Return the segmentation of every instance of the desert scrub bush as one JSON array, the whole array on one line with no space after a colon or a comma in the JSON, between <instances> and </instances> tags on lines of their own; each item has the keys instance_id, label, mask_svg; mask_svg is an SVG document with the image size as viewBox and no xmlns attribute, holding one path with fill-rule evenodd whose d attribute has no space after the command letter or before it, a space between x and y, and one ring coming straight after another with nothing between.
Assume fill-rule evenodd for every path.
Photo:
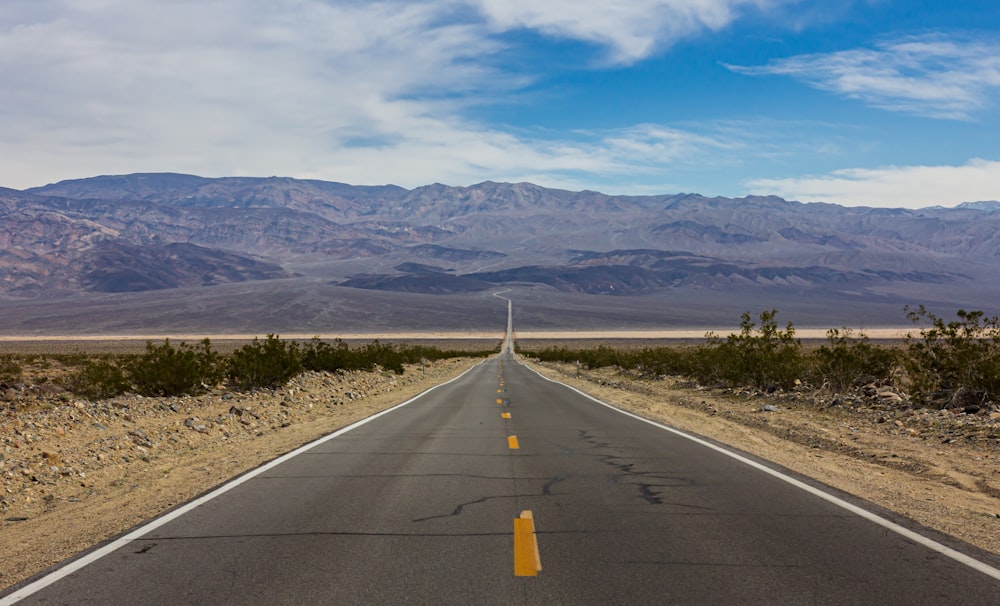
<instances>
[{"instance_id":1,"label":"desert scrub bush","mask_svg":"<svg viewBox=\"0 0 1000 606\"><path fill-rule=\"evenodd\" d=\"M334 372L341 369L349 369L351 353L348 344L338 338L332 344L315 337L301 348L300 355L301 366L304 370Z\"/></svg>"},{"instance_id":2,"label":"desert scrub bush","mask_svg":"<svg viewBox=\"0 0 1000 606\"><path fill-rule=\"evenodd\" d=\"M645 348L631 352L625 352L621 353L620 366L635 370L646 376L655 378L666 375L689 375L692 370L692 349L685 347L657 347L653 348Z\"/></svg>"},{"instance_id":3,"label":"desert scrub bush","mask_svg":"<svg viewBox=\"0 0 1000 606\"><path fill-rule=\"evenodd\" d=\"M881 381L888 379L897 365L898 357L894 349L880 347L871 343L864 332L855 332L848 328L827 330L827 344L820 347L811 356L813 371L817 382L836 392L843 392L862 382Z\"/></svg>"},{"instance_id":4,"label":"desert scrub bush","mask_svg":"<svg viewBox=\"0 0 1000 606\"><path fill-rule=\"evenodd\" d=\"M84 361L76 372L70 376L68 387L69 391L86 398L93 399L101 399L110 398L130 391L131 385L126 375L125 362L117 356L109 355L104 355Z\"/></svg>"},{"instance_id":5,"label":"desert scrub bush","mask_svg":"<svg viewBox=\"0 0 1000 606\"><path fill-rule=\"evenodd\" d=\"M56 362L65 367L81 367L93 361L92 355L77 351L72 353L57 353L47 354L46 358Z\"/></svg>"},{"instance_id":6,"label":"desert scrub bush","mask_svg":"<svg viewBox=\"0 0 1000 606\"><path fill-rule=\"evenodd\" d=\"M549 346L539 350L528 350L523 352L543 362L571 362L579 360L579 355L577 350L571 350L565 346L561 347Z\"/></svg>"},{"instance_id":7,"label":"desert scrub bush","mask_svg":"<svg viewBox=\"0 0 1000 606\"><path fill-rule=\"evenodd\" d=\"M11 354L4 354L0 356L0 383L4 383L11 384L19 382L22 374L22 369L16 357Z\"/></svg>"},{"instance_id":8,"label":"desert scrub bush","mask_svg":"<svg viewBox=\"0 0 1000 606\"><path fill-rule=\"evenodd\" d=\"M277 387L283 385L303 370L301 349L297 343L280 340L277 335L268 334L264 341L254 338L253 342L243 346L229 355L226 374L236 387L242 390L266 387Z\"/></svg>"},{"instance_id":9,"label":"desert scrub bush","mask_svg":"<svg viewBox=\"0 0 1000 606\"><path fill-rule=\"evenodd\" d=\"M396 349L403 358L404 363L409 364L415 364L453 358L467 357L472 358L488 357L497 353L500 351L500 343L494 350L466 350L444 349L435 346L415 345L397 345Z\"/></svg>"},{"instance_id":10,"label":"desert scrub bush","mask_svg":"<svg viewBox=\"0 0 1000 606\"><path fill-rule=\"evenodd\" d=\"M733 386L740 385L766 390L776 387L791 389L804 370L804 359L801 342L795 338L795 331L791 321L781 330L776 322L777 310L773 309L759 313L760 326L758 328L749 311L742 314L739 334L730 334L725 341L713 333L706 334L708 342L695 353L691 371L698 380L720 383Z\"/></svg>"},{"instance_id":11,"label":"desert scrub bush","mask_svg":"<svg viewBox=\"0 0 1000 606\"><path fill-rule=\"evenodd\" d=\"M380 367L400 374L404 373L403 363L411 363L410 356L405 355L394 346L389 344L383 344L376 340L371 343L352 349L339 338L330 344L314 338L301 351L302 367L307 370L325 371L348 370L363 370L370 371Z\"/></svg>"},{"instance_id":12,"label":"desert scrub bush","mask_svg":"<svg viewBox=\"0 0 1000 606\"><path fill-rule=\"evenodd\" d=\"M182 342L175 348L167 338L162 344L155 345L150 341L146 341L146 351L133 361L127 368L127 376L137 393L148 396L173 396L200 393L208 387L216 385L222 377L222 369L221 356L213 350L209 339L204 339L195 347Z\"/></svg>"},{"instance_id":13,"label":"desert scrub bush","mask_svg":"<svg viewBox=\"0 0 1000 606\"><path fill-rule=\"evenodd\" d=\"M338 370L374 370L377 366L399 374L404 373L404 364L417 364L450 358L463 357L487 357L497 351L475 351L443 350L439 348L421 345L401 345L383 344L377 341L352 349L342 339L336 339L331 343L315 337L300 348L303 370L334 372Z\"/></svg>"},{"instance_id":14,"label":"desert scrub bush","mask_svg":"<svg viewBox=\"0 0 1000 606\"><path fill-rule=\"evenodd\" d=\"M590 369L615 366L623 370L635 371L644 376L656 378L665 375L687 374L691 363L691 348L665 347L648 347L635 350L620 350L602 345L594 348L580 349L571 349L564 346L549 346L542 349L526 351L529 355L543 362L579 363L583 367Z\"/></svg>"},{"instance_id":15,"label":"desert scrub bush","mask_svg":"<svg viewBox=\"0 0 1000 606\"><path fill-rule=\"evenodd\" d=\"M383 344L376 340L353 351L356 357L356 369L361 370L374 370L377 366L389 370L397 374L401 374L404 372L403 363L403 356L390 344Z\"/></svg>"},{"instance_id":16,"label":"desert scrub bush","mask_svg":"<svg viewBox=\"0 0 1000 606\"><path fill-rule=\"evenodd\" d=\"M627 363L625 354L609 346L601 345L597 347L584 349L571 349L564 346L560 347L550 346L540 350L528 352L534 357L544 362L579 363L583 368L592 369L614 366L624 367Z\"/></svg>"},{"instance_id":17,"label":"desert scrub bush","mask_svg":"<svg viewBox=\"0 0 1000 606\"><path fill-rule=\"evenodd\" d=\"M988 317L981 311L966 311L960 308L956 314L958 319L947 322L929 311L922 305L915 309L905 307L906 315L914 324L921 325L918 337L909 332L906 336L906 354L904 362L913 398L924 405L943 407L952 405L981 404L1000 396L1000 321L996 316Z\"/></svg>"}]
</instances>

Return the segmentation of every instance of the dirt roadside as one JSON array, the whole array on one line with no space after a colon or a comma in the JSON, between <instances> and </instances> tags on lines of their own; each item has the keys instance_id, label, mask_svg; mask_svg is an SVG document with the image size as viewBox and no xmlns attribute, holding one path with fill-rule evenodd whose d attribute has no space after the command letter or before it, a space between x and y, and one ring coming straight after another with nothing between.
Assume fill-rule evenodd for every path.
<instances>
[{"instance_id":1,"label":"dirt roadside","mask_svg":"<svg viewBox=\"0 0 1000 606\"><path fill-rule=\"evenodd\" d=\"M700 389L675 379L644 380L609 369L580 371L573 365L528 363L544 375L575 387L610 404L664 424L721 442L785 467L1000 556L1000 428L995 419L972 419L946 411L911 411L897 417L881 411L846 405L832 395L826 402L794 394L772 397L736 391Z\"/></svg>"},{"instance_id":2,"label":"dirt roadside","mask_svg":"<svg viewBox=\"0 0 1000 606\"><path fill-rule=\"evenodd\" d=\"M404 401L464 371L480 360L456 359L406 369L402 376L384 372L304 373L282 388L245 394L220 392L194 397L156 398L126 396L98 402L47 399L17 413L8 408L0 410L0 547L0 588L8 587L194 497L234 477L328 433Z\"/></svg>"}]
</instances>

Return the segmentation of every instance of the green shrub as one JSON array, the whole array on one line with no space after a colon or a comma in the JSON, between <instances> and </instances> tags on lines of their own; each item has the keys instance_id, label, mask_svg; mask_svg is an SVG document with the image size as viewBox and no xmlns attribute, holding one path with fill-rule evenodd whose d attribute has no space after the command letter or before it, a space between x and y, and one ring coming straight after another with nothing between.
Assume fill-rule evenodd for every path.
<instances>
[{"instance_id":1,"label":"green shrub","mask_svg":"<svg viewBox=\"0 0 1000 606\"><path fill-rule=\"evenodd\" d=\"M558 347L551 346L535 351L530 351L524 352L543 362L569 362L579 360L579 356L576 351L572 351L565 347Z\"/></svg>"},{"instance_id":2,"label":"green shrub","mask_svg":"<svg viewBox=\"0 0 1000 606\"><path fill-rule=\"evenodd\" d=\"M801 377L804 367L801 342L795 338L794 326L789 322L784 330L778 327L776 319L777 311L773 309L759 313L760 327L756 326L749 311L741 316L741 330L739 334L730 334L725 341L710 332L707 336L708 343L694 356L703 369L694 371L700 375L707 372L701 378L728 385L744 385L766 390L776 387L788 389L794 386L796 380Z\"/></svg>"},{"instance_id":3,"label":"green shrub","mask_svg":"<svg viewBox=\"0 0 1000 606\"><path fill-rule=\"evenodd\" d=\"M363 346L352 349L339 338L332 345L315 338L302 350L302 367L308 370L326 371L347 370L359 370L372 371L378 366L399 374L404 372L403 363L419 362L421 358L417 357L423 349L407 353L390 344L382 344L377 340Z\"/></svg>"},{"instance_id":4,"label":"green shrub","mask_svg":"<svg viewBox=\"0 0 1000 606\"><path fill-rule=\"evenodd\" d=\"M351 365L351 352L348 345L340 339L336 339L332 344L323 341L315 337L302 348L300 356L303 369L313 371L320 371L333 372L343 369L349 369Z\"/></svg>"},{"instance_id":5,"label":"green shrub","mask_svg":"<svg viewBox=\"0 0 1000 606\"><path fill-rule=\"evenodd\" d=\"M0 355L0 382L11 384L19 382L22 374L22 369L14 355L8 354Z\"/></svg>"},{"instance_id":6,"label":"green shrub","mask_svg":"<svg viewBox=\"0 0 1000 606\"><path fill-rule=\"evenodd\" d=\"M61 354L57 353L53 354L47 354L46 358L54 361L66 367L81 367L92 361L92 355L78 351L67 354Z\"/></svg>"},{"instance_id":7,"label":"green shrub","mask_svg":"<svg viewBox=\"0 0 1000 606\"><path fill-rule=\"evenodd\" d=\"M75 374L70 377L69 388L75 394L92 399L101 399L113 397L129 391L131 387L120 358L110 355L106 355L95 359L90 359L84 363Z\"/></svg>"},{"instance_id":8,"label":"green shrub","mask_svg":"<svg viewBox=\"0 0 1000 606\"><path fill-rule=\"evenodd\" d=\"M689 375L692 370L692 348L680 347L657 347L655 348L646 348L633 352L621 353L620 365L637 370L646 376L653 378L666 375Z\"/></svg>"},{"instance_id":9,"label":"green shrub","mask_svg":"<svg viewBox=\"0 0 1000 606\"><path fill-rule=\"evenodd\" d=\"M959 319L948 322L928 311L921 305L916 309L906 308L907 317L915 324L930 323L919 330L919 338L907 333L905 364L913 397L921 403L942 407L952 404L957 394L962 393L966 403L986 401L1000 396L1000 321L996 316L986 317L982 311L966 311L960 308L956 314Z\"/></svg>"},{"instance_id":10,"label":"green shrub","mask_svg":"<svg viewBox=\"0 0 1000 606\"><path fill-rule=\"evenodd\" d=\"M234 352L229 357L227 373L231 381L240 389L245 390L264 387L279 387L303 370L301 351L297 343L283 341L273 334L268 334L265 341L255 338L252 343L245 345Z\"/></svg>"},{"instance_id":11,"label":"green shrub","mask_svg":"<svg viewBox=\"0 0 1000 606\"><path fill-rule=\"evenodd\" d=\"M845 391L861 382L885 380L890 376L897 363L897 356L894 350L877 346L870 343L868 337L862 332L855 334L850 328L830 329L827 333L827 345L822 346L813 354L814 368L818 381L828 386L831 390L839 392Z\"/></svg>"},{"instance_id":12,"label":"green shrub","mask_svg":"<svg viewBox=\"0 0 1000 606\"><path fill-rule=\"evenodd\" d=\"M724 349L716 334L710 333L705 335L708 340L706 344L695 347L690 356L690 366L686 374L692 379L702 384L709 385L725 384L729 379L725 378L731 374L727 369L730 365L730 360L726 357L730 355L730 349Z\"/></svg>"},{"instance_id":13,"label":"green shrub","mask_svg":"<svg viewBox=\"0 0 1000 606\"><path fill-rule=\"evenodd\" d=\"M351 349L342 339L337 339L330 343L315 337L300 349L302 367L306 370L334 372L338 370L361 370L370 371L380 367L402 375L404 371L404 364L414 364L458 357L487 357L497 351L471 351L443 350L439 348L419 345L400 345L384 344L376 340L371 343Z\"/></svg>"},{"instance_id":14,"label":"green shrub","mask_svg":"<svg viewBox=\"0 0 1000 606\"><path fill-rule=\"evenodd\" d=\"M374 370L377 366L398 374L402 374L404 370L403 366L404 360L403 356L390 344L383 344L376 340L358 349L356 353L360 365L359 369L370 370Z\"/></svg>"},{"instance_id":15,"label":"green shrub","mask_svg":"<svg viewBox=\"0 0 1000 606\"><path fill-rule=\"evenodd\" d=\"M173 396L199 393L209 386L216 385L221 378L221 359L218 353L213 350L209 339L202 340L198 346L191 346L182 342L175 348L167 338L163 344L156 345L147 340L145 353L140 356L128 367L127 375L137 393L148 396Z\"/></svg>"}]
</instances>

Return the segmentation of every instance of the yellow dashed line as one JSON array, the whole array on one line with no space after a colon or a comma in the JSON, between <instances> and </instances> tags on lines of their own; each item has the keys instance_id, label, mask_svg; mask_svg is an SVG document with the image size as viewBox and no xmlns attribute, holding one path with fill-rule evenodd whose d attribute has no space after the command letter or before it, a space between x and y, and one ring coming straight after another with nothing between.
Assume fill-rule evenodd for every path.
<instances>
[{"instance_id":1,"label":"yellow dashed line","mask_svg":"<svg viewBox=\"0 0 1000 606\"><path fill-rule=\"evenodd\" d=\"M536 576L542 569L532 513L530 510L524 510L519 517L514 519L514 576Z\"/></svg>"},{"instance_id":2,"label":"yellow dashed line","mask_svg":"<svg viewBox=\"0 0 1000 606\"><path fill-rule=\"evenodd\" d=\"M509 449L519 449L519 444L517 436L508 436L508 445Z\"/></svg>"},{"instance_id":3,"label":"yellow dashed line","mask_svg":"<svg viewBox=\"0 0 1000 606\"><path fill-rule=\"evenodd\" d=\"M511 419L511 413L507 412L505 412L501 414L501 417L504 419Z\"/></svg>"}]
</instances>

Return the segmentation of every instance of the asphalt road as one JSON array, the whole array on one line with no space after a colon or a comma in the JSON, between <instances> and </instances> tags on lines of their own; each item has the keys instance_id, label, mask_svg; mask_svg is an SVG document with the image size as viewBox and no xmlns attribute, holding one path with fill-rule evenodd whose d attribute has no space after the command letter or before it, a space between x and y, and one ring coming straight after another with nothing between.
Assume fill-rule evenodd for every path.
<instances>
[{"instance_id":1,"label":"asphalt road","mask_svg":"<svg viewBox=\"0 0 1000 606\"><path fill-rule=\"evenodd\" d=\"M509 357L493 359L418 399L257 474L23 599L24 604L721 604L1000 604L1000 581L721 452L593 402L518 365ZM521 513L531 512L533 533Z\"/></svg>"}]
</instances>

